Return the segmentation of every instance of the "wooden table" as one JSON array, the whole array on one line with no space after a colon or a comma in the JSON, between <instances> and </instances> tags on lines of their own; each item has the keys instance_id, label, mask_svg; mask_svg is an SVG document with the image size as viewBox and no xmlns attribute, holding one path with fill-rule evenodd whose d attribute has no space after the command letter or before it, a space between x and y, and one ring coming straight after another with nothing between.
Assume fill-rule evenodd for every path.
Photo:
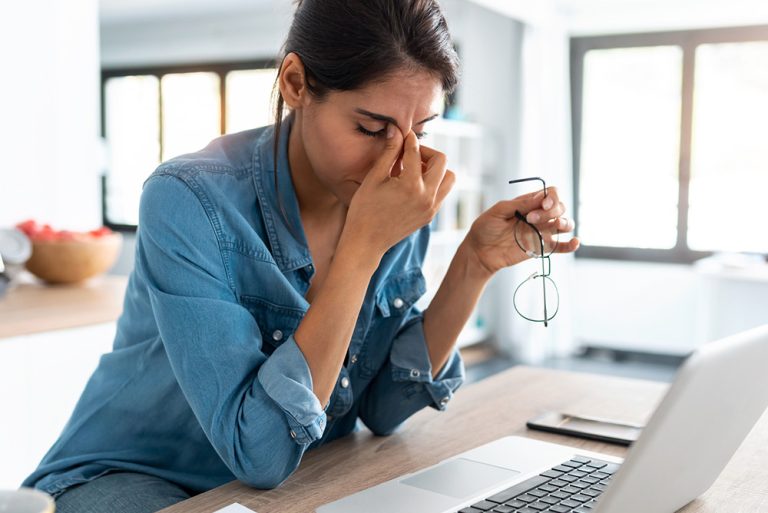
<instances>
[{"instance_id":1,"label":"wooden table","mask_svg":"<svg viewBox=\"0 0 768 513\"><path fill-rule=\"evenodd\" d=\"M105 323L116 320L122 311L124 294L127 284L127 277L122 276L104 275L87 281L78 285L48 285L28 277L8 291L6 295L0 298L0 339L54 330Z\"/></svg>"},{"instance_id":2,"label":"wooden table","mask_svg":"<svg viewBox=\"0 0 768 513\"><path fill-rule=\"evenodd\" d=\"M635 422L645 423L667 387L660 383L524 367L517 367L459 390L445 413L426 408L415 415L396 433L388 437L375 437L366 429L307 453L297 471L277 490L261 491L247 487L235 481L166 509L162 513L209 513L237 501L258 513L308 513L321 505L403 474L433 465L444 459L506 435L519 435L624 457L626 450L619 446L526 430L525 421L545 410L609 417ZM681 511L715 513L768 511L768 414L762 419L712 488Z\"/></svg>"}]
</instances>

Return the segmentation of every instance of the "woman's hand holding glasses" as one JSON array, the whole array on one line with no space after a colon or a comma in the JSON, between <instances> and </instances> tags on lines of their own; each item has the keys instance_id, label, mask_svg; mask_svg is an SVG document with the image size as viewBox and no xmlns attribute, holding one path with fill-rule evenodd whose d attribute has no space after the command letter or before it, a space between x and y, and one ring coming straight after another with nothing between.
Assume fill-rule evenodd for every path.
<instances>
[{"instance_id":1,"label":"woman's hand holding glasses","mask_svg":"<svg viewBox=\"0 0 768 513\"><path fill-rule=\"evenodd\" d=\"M525 228L535 227L542 235L544 246L544 255L555 253L570 253L578 250L579 242L577 238L564 240L563 235L575 229L573 221L563 216L566 210L555 187L548 187L546 191L542 190L523 195L513 199L500 201L480 215L473 223L467 237L468 244L474 251L479 262L492 274L503 268L517 264L527 259L540 257L541 249L534 230ZM525 221L515 214L523 215Z\"/></svg>"},{"instance_id":2,"label":"woman's hand holding glasses","mask_svg":"<svg viewBox=\"0 0 768 513\"><path fill-rule=\"evenodd\" d=\"M516 288L513 297L513 303L516 310L523 318L533 322L542 322L546 326L559 310L559 293L554 282L550 277L550 254L555 253L570 253L578 250L579 242L575 237L565 241L562 235L574 230L574 223L564 216L566 206L560 201L557 189L553 187L547 188L543 179L537 177L510 181L510 184L531 181L541 181L542 190L499 202L478 217L472 225L466 240L476 255L476 259L491 275L503 268L514 265L530 258L540 260L540 267ZM530 297L540 294L540 301L532 301Z\"/></svg>"}]
</instances>

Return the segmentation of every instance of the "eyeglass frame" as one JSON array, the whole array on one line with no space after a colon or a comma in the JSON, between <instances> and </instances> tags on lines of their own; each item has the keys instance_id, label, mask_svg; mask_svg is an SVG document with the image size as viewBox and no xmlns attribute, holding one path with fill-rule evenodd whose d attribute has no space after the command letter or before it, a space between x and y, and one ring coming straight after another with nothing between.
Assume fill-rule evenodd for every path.
<instances>
[{"instance_id":1,"label":"eyeglass frame","mask_svg":"<svg viewBox=\"0 0 768 513\"><path fill-rule=\"evenodd\" d=\"M526 250L518 239L517 232L519 224L515 227L515 239L520 249L526 253L530 258L540 258L542 262L542 269L541 273L534 273L517 286L513 295L513 305L520 316L529 321L543 323L545 327L548 327L548 323L556 316L559 311L560 302L559 291L554 281L550 278L551 270L551 264L550 255L545 255L543 236L538 228L528 221L523 214L516 210L514 216L517 219L518 223L522 222L529 226L537 234L541 249L541 256L534 255L532 251ZM517 306L516 301L517 294L520 288L528 282L537 278L543 278L542 284L543 296L544 317L543 320L533 319L523 314ZM546 279L551 282L557 296L557 307L551 317L548 317L546 283ZM507 183L513 184L530 181L539 181L542 183L545 199L547 195L546 183L541 177L531 177L529 178L511 180Z\"/></svg>"}]
</instances>

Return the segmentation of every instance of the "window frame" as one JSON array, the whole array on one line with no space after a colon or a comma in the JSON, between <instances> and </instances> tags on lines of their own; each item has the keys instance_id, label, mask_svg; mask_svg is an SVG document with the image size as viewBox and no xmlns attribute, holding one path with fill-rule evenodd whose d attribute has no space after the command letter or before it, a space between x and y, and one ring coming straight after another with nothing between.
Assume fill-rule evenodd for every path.
<instances>
[{"instance_id":1,"label":"window frame","mask_svg":"<svg viewBox=\"0 0 768 513\"><path fill-rule=\"evenodd\" d=\"M252 70L278 68L280 64L279 60L266 58L240 61L193 63L168 65L102 68L101 73L100 96L100 133L102 138L106 139L106 84L109 79L137 75L148 75L155 76L158 80L158 92L160 133L159 158L162 154L163 141L162 128L163 121L161 80L164 75L178 73L211 72L217 74L220 80L220 117L219 134L224 135L226 128L226 107L227 95L226 76L230 71ZM116 223L108 220L107 189L107 182L108 170L105 169L101 176L101 200L102 224L114 231L129 233L136 233L137 225Z\"/></svg>"},{"instance_id":2,"label":"window frame","mask_svg":"<svg viewBox=\"0 0 768 513\"><path fill-rule=\"evenodd\" d=\"M768 41L768 25L671 31L572 37L570 41L570 61L572 128L572 152L573 164L574 216L577 237L579 228L578 209L580 194L580 166L584 57L589 50L646 47L671 45L678 46L683 50L680 125L679 184L676 246L670 249L652 249L628 247L582 246L576 253L576 257L585 258L689 264L699 259L712 255L712 252L694 251L687 244L689 195L695 71L695 51L700 44L734 43L758 41Z\"/></svg>"}]
</instances>

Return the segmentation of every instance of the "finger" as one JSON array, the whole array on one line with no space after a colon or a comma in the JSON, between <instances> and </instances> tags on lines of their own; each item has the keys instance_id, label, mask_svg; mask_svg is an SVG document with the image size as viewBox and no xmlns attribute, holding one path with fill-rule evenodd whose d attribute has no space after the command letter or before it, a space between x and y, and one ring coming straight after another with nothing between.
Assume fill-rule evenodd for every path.
<instances>
[{"instance_id":1,"label":"finger","mask_svg":"<svg viewBox=\"0 0 768 513\"><path fill-rule=\"evenodd\" d=\"M421 175L420 171L422 165L419 146L419 142L417 136L411 129L405 138L403 145L403 172L401 175L404 179L416 183L421 183Z\"/></svg>"},{"instance_id":2,"label":"finger","mask_svg":"<svg viewBox=\"0 0 768 513\"><path fill-rule=\"evenodd\" d=\"M452 188L455 183L455 174L449 170L445 170L443 178L437 189L435 196L435 208L439 208L445 198Z\"/></svg>"},{"instance_id":3,"label":"finger","mask_svg":"<svg viewBox=\"0 0 768 513\"><path fill-rule=\"evenodd\" d=\"M570 240L566 242L558 242L555 248L554 253L570 253L575 251L579 249L580 245L580 240L575 237Z\"/></svg>"},{"instance_id":4,"label":"finger","mask_svg":"<svg viewBox=\"0 0 768 513\"><path fill-rule=\"evenodd\" d=\"M421 157L426 168L424 174L424 182L427 190L430 191L435 199L437 198L437 192L440 186L444 181L447 169L447 158L445 154L425 146L421 146ZM455 173L450 173L454 175L451 179L455 180Z\"/></svg>"},{"instance_id":5,"label":"finger","mask_svg":"<svg viewBox=\"0 0 768 513\"><path fill-rule=\"evenodd\" d=\"M429 161L429 159L442 152L440 152L426 145L420 144L420 152L422 160L425 163Z\"/></svg>"},{"instance_id":6,"label":"finger","mask_svg":"<svg viewBox=\"0 0 768 513\"><path fill-rule=\"evenodd\" d=\"M558 224L558 229L561 233L565 233L573 231L575 227L575 223L573 219L570 219L566 217L561 217L557 220Z\"/></svg>"},{"instance_id":7,"label":"finger","mask_svg":"<svg viewBox=\"0 0 768 513\"><path fill-rule=\"evenodd\" d=\"M575 228L575 224L573 220L565 217L560 217L548 221L536 223L534 226L542 232L551 230L556 231L559 233L566 233L571 231Z\"/></svg>"},{"instance_id":8,"label":"finger","mask_svg":"<svg viewBox=\"0 0 768 513\"><path fill-rule=\"evenodd\" d=\"M559 198L559 190L555 187L548 187L546 190L546 194L541 193L543 197L541 207L544 210L550 210L554 206L558 205L560 201Z\"/></svg>"},{"instance_id":9,"label":"finger","mask_svg":"<svg viewBox=\"0 0 768 513\"><path fill-rule=\"evenodd\" d=\"M526 218L530 223L535 224L535 223L548 221L556 218L562 216L565 211L565 205L558 200L552 203L549 209L539 208L532 210L526 214ZM547 198L542 201L546 202Z\"/></svg>"},{"instance_id":10,"label":"finger","mask_svg":"<svg viewBox=\"0 0 768 513\"><path fill-rule=\"evenodd\" d=\"M496 214L504 217L508 219L514 218L516 211L526 214L539 207L544 197L542 191L524 194L513 199L499 201L490 208Z\"/></svg>"},{"instance_id":11,"label":"finger","mask_svg":"<svg viewBox=\"0 0 768 513\"><path fill-rule=\"evenodd\" d=\"M402 160L402 156L399 156L396 160L390 172L390 176L393 177L399 177L402 171L403 167Z\"/></svg>"},{"instance_id":12,"label":"finger","mask_svg":"<svg viewBox=\"0 0 768 513\"><path fill-rule=\"evenodd\" d=\"M380 181L383 181L389 178L394 165L400 156L403 144L402 132L395 126L390 123L387 127L387 135L386 144L383 152L376 161L373 168L369 174Z\"/></svg>"}]
</instances>

